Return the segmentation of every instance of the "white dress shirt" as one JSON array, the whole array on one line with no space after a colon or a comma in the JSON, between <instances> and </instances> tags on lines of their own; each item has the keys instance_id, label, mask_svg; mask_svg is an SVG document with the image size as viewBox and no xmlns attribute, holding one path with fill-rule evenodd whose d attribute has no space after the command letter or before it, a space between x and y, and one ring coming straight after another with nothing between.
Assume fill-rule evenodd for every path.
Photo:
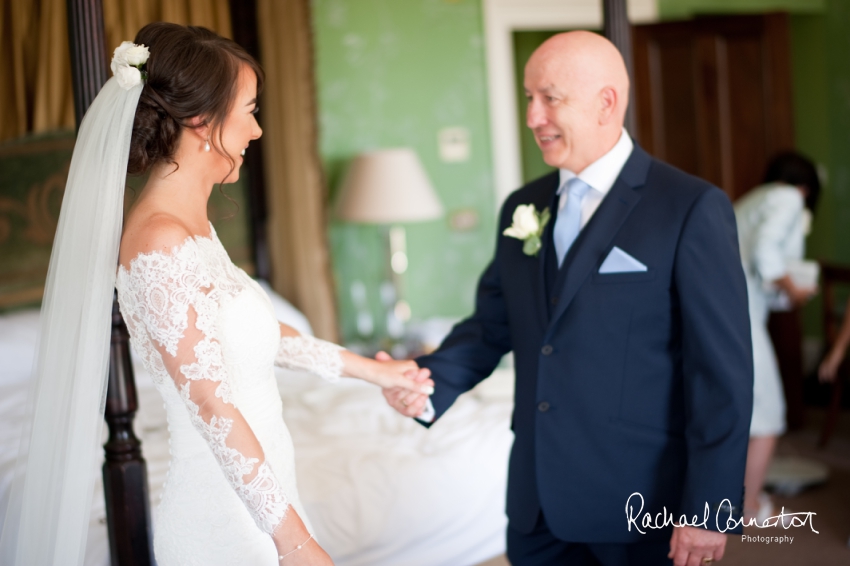
<instances>
[{"instance_id":1,"label":"white dress shirt","mask_svg":"<svg viewBox=\"0 0 850 566\"><path fill-rule=\"evenodd\" d=\"M586 225L612 187L633 150L634 144L624 127L617 143L608 152L588 166L578 174L566 169L559 169L559 186L558 191L560 198L558 208L559 212L565 205L569 196L565 184L571 179L577 176L592 188L584 196L582 203L581 220L581 229ZM421 416L417 419L428 424L435 419L435 411L429 398Z\"/></svg>"},{"instance_id":2,"label":"white dress shirt","mask_svg":"<svg viewBox=\"0 0 850 566\"><path fill-rule=\"evenodd\" d=\"M592 188L585 195L582 202L581 227L585 226L612 187L633 150L634 145L627 131L623 129L621 136L613 148L578 174L566 169L559 169L560 180L558 192L560 196L558 210L563 209L569 197L566 185L568 181L577 176Z\"/></svg>"}]
</instances>

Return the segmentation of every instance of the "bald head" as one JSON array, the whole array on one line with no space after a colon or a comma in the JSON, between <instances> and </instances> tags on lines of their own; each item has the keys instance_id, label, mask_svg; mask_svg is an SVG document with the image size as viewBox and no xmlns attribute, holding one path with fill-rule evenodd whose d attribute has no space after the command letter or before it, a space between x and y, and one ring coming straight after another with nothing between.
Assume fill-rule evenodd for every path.
<instances>
[{"instance_id":1,"label":"bald head","mask_svg":"<svg viewBox=\"0 0 850 566\"><path fill-rule=\"evenodd\" d=\"M621 134L628 101L629 79L622 56L610 41L595 33L584 31L576 31L556 35L546 41L533 53L526 66L524 84L528 103L527 124L531 128L548 164L578 173L613 147Z\"/></svg>"},{"instance_id":2,"label":"bald head","mask_svg":"<svg viewBox=\"0 0 850 566\"><path fill-rule=\"evenodd\" d=\"M532 55L527 64L526 72L545 73L550 76L555 83L562 83L585 95L592 96L607 87L615 89L622 103L618 107L624 117L628 98L629 80L624 61L619 51L609 40L598 34L585 31L575 31L555 35L542 44Z\"/></svg>"}]
</instances>

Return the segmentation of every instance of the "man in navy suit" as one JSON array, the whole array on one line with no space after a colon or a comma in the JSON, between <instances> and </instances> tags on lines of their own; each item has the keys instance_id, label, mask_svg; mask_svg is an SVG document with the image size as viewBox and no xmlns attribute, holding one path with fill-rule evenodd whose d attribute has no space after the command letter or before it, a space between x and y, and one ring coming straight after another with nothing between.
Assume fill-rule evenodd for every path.
<instances>
[{"instance_id":1,"label":"man in navy suit","mask_svg":"<svg viewBox=\"0 0 850 566\"><path fill-rule=\"evenodd\" d=\"M623 126L630 84L621 55L608 40L588 32L571 32L551 38L532 55L525 69L527 120L547 163L561 170L533 181L509 196L502 211L495 257L480 279L474 314L456 326L437 351L416 361L430 370L437 389L431 398L390 390L384 393L393 407L430 425L462 394L490 375L505 353L514 351L516 371L515 408L512 421L515 439L510 459L507 501L509 559L514 566L569 564L701 564L722 559L727 532L742 532L733 522L739 517L752 404L752 359L745 278L741 267L733 209L724 192L655 159L633 143ZM536 235L532 210L538 214L548 209L553 219Z\"/></svg>"}]
</instances>

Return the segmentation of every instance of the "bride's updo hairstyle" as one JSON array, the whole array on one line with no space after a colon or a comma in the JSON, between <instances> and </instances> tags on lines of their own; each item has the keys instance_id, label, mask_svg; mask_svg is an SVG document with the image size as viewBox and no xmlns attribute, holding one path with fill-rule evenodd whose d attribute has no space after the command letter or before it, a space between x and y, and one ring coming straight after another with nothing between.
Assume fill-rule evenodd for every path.
<instances>
[{"instance_id":1,"label":"bride's updo hairstyle","mask_svg":"<svg viewBox=\"0 0 850 566\"><path fill-rule=\"evenodd\" d=\"M134 120L128 166L128 174L142 175L158 162L174 163L174 156L182 129L190 126L190 119L199 116L203 119L202 125L210 126L210 142L216 151L229 158L235 168L235 160L223 150L221 139L221 127L233 104L238 90L237 80L241 66L245 64L256 73L258 95L262 87L264 74L256 60L237 44L205 28L161 22L147 24L138 33L133 43L148 46L150 55L146 65L147 79L140 96Z\"/></svg>"}]
</instances>

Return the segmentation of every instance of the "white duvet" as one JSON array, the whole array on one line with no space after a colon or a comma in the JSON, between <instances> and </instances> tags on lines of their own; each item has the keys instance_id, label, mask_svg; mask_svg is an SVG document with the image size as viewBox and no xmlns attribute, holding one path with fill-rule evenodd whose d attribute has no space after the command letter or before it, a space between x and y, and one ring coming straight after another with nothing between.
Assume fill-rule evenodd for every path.
<instances>
[{"instance_id":1,"label":"white duvet","mask_svg":"<svg viewBox=\"0 0 850 566\"><path fill-rule=\"evenodd\" d=\"M319 539L338 566L462 566L476 564L504 552L504 505L508 454L513 437L509 429L512 385L509 371L492 376L475 391L465 395L429 430L389 409L378 388L352 379L333 386L309 375L278 369L277 375L283 402L285 420L295 443L297 475L300 495ZM37 329L37 311L25 311L0 317L0 514L5 510L19 434L20 410L25 399ZM134 423L147 464L154 523L157 503L168 465L168 438L162 402L143 367L134 363L140 407ZM110 563L99 467L102 462L92 462L92 478L96 483L85 565L100 566ZM309 330L302 315L273 295L279 317L304 331Z\"/></svg>"}]
</instances>

